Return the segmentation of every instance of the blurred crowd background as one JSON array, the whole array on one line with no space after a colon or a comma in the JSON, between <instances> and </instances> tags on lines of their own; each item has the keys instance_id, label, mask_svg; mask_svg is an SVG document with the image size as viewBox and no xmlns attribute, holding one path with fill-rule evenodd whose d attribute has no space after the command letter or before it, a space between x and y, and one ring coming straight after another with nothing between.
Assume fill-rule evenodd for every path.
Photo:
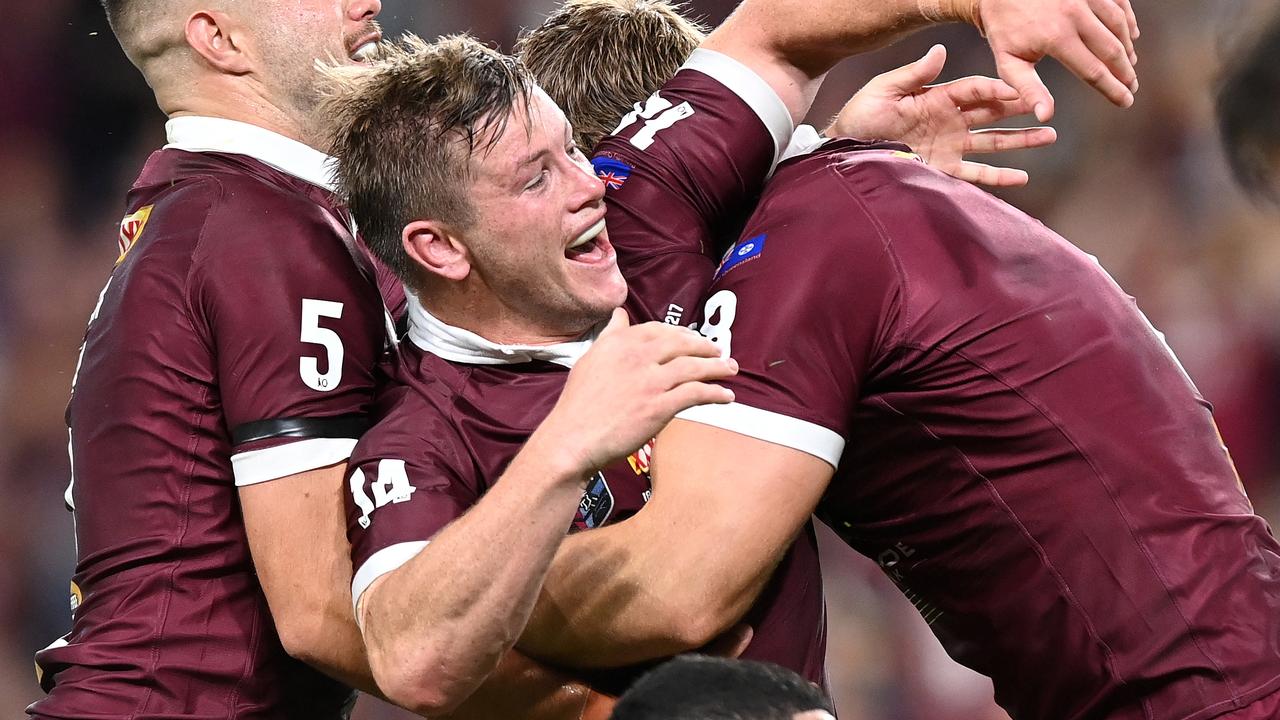
<instances>
[{"instance_id":1,"label":"blurred crowd background","mask_svg":"<svg viewBox=\"0 0 1280 720\"><path fill-rule=\"evenodd\" d=\"M66 631L69 621L67 581L73 569L72 519L61 501L68 471L63 413L85 323L115 258L117 229L126 191L149 152L163 144L163 120L145 84L124 58L93 0L47 0L17 5L0 52L0 416L0 713L12 717L38 695L30 660L34 651ZM1249 204L1230 181L1212 122L1212 90L1222 54L1238 30L1254 23L1248 7L1218 0L1134 0L1141 24L1138 103L1128 111L1117 110L1050 61L1041 71L1057 98L1057 146L995 158L1030 170L1030 186L999 193L1097 257L1164 333L1205 396L1214 404L1218 421L1256 507L1265 517L1280 518L1280 244L1280 214ZM985 720L1005 717L992 703L990 683L949 661L916 614L878 570L827 535L823 536L830 622L829 669L842 720ZM382 21L390 36L408 28L426 37L463 30L508 49L520 27L536 24L556 0L385 0ZM813 113L814 122L825 122L862 83L877 73L918 58L934 42L945 42L951 53L944 79L994 71L985 44L970 27L950 26L919 34L890 48L848 62L832 74ZM713 24L729 13L734 0L697 0L690 9ZM359 718L381 720L401 716L373 701L362 701Z\"/></svg>"}]
</instances>

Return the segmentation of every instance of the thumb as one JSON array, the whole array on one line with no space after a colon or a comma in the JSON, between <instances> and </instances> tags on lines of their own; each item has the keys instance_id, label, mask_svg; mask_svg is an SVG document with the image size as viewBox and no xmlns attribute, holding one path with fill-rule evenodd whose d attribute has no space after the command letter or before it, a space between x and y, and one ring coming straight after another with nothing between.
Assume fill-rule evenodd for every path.
<instances>
[{"instance_id":1,"label":"thumb","mask_svg":"<svg viewBox=\"0 0 1280 720\"><path fill-rule=\"evenodd\" d=\"M1033 62L1009 55L999 55L996 60L997 71L1001 79L1017 90L1027 106L1032 108L1039 122L1044 123L1050 120L1054 113L1054 99L1036 71Z\"/></svg>"},{"instance_id":2,"label":"thumb","mask_svg":"<svg viewBox=\"0 0 1280 720\"><path fill-rule=\"evenodd\" d=\"M610 319L598 337L600 339L626 328L630 325L628 313L621 307L614 309Z\"/></svg>"},{"instance_id":3,"label":"thumb","mask_svg":"<svg viewBox=\"0 0 1280 720\"><path fill-rule=\"evenodd\" d=\"M877 78L885 87L903 95L914 93L938 78L942 71L946 61L947 54L945 46L936 43L922 58L909 64L882 74Z\"/></svg>"}]
</instances>

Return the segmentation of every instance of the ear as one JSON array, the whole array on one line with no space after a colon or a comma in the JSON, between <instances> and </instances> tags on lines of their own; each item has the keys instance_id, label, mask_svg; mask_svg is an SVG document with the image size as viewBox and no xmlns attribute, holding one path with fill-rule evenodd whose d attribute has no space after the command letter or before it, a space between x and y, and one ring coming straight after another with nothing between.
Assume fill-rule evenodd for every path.
<instances>
[{"instance_id":1,"label":"ear","mask_svg":"<svg viewBox=\"0 0 1280 720\"><path fill-rule=\"evenodd\" d=\"M456 282L467 278L471 270L471 264L469 252L448 225L435 220L417 220L406 225L402 232L402 246L411 259L424 270L432 275Z\"/></svg>"},{"instance_id":2,"label":"ear","mask_svg":"<svg viewBox=\"0 0 1280 720\"><path fill-rule=\"evenodd\" d=\"M251 64L244 51L242 37L227 14L217 11L200 10L189 17L185 27L185 35L188 45L211 65L218 70L226 73L239 75L249 73L252 69Z\"/></svg>"}]
</instances>

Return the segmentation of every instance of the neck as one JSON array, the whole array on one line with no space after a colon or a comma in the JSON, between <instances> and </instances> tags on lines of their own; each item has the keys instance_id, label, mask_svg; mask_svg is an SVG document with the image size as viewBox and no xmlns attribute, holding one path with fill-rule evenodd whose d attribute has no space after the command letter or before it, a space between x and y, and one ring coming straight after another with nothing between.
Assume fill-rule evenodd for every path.
<instances>
[{"instance_id":1,"label":"neck","mask_svg":"<svg viewBox=\"0 0 1280 720\"><path fill-rule=\"evenodd\" d=\"M216 117L248 123L274 132L322 151L325 145L322 134L297 112L290 112L281 102L273 102L261 88L236 83L218 82L219 78L205 83L193 82L187 89L187 95L161 100L161 107L169 117L192 116Z\"/></svg>"}]
</instances>

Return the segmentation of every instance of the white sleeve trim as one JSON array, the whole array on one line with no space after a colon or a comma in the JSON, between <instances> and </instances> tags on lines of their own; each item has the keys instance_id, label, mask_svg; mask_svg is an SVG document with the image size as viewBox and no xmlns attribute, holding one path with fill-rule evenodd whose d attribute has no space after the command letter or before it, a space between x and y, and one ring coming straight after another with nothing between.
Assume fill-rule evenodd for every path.
<instances>
[{"instance_id":1,"label":"white sleeve trim","mask_svg":"<svg viewBox=\"0 0 1280 720\"><path fill-rule=\"evenodd\" d=\"M798 450L816 457L837 468L846 442L839 434L823 426L778 413L736 403L694 406L677 414L677 418L721 428L742 435Z\"/></svg>"},{"instance_id":2,"label":"white sleeve trim","mask_svg":"<svg viewBox=\"0 0 1280 720\"><path fill-rule=\"evenodd\" d=\"M358 608L360 598L370 585L380 577L397 569L405 564L427 547L430 541L412 541L394 544L377 551L363 563L354 575L351 585L353 609Z\"/></svg>"},{"instance_id":3,"label":"white sleeve trim","mask_svg":"<svg viewBox=\"0 0 1280 720\"><path fill-rule=\"evenodd\" d=\"M236 487L243 487L281 478L298 473L329 466L347 460L356 444L357 439L333 438L312 438L278 446L235 454L231 459Z\"/></svg>"},{"instance_id":4,"label":"white sleeve trim","mask_svg":"<svg viewBox=\"0 0 1280 720\"><path fill-rule=\"evenodd\" d=\"M768 83L748 67L730 56L709 49L699 48L694 50L681 69L690 69L704 73L722 84L745 102L761 120L773 138L775 147L774 160L775 166L790 142L794 128L790 113L783 101Z\"/></svg>"},{"instance_id":5,"label":"white sleeve trim","mask_svg":"<svg viewBox=\"0 0 1280 720\"><path fill-rule=\"evenodd\" d=\"M811 153L829 140L822 136L813 126L806 124L798 125L791 137L789 144L780 157L779 163L795 157Z\"/></svg>"}]
</instances>

